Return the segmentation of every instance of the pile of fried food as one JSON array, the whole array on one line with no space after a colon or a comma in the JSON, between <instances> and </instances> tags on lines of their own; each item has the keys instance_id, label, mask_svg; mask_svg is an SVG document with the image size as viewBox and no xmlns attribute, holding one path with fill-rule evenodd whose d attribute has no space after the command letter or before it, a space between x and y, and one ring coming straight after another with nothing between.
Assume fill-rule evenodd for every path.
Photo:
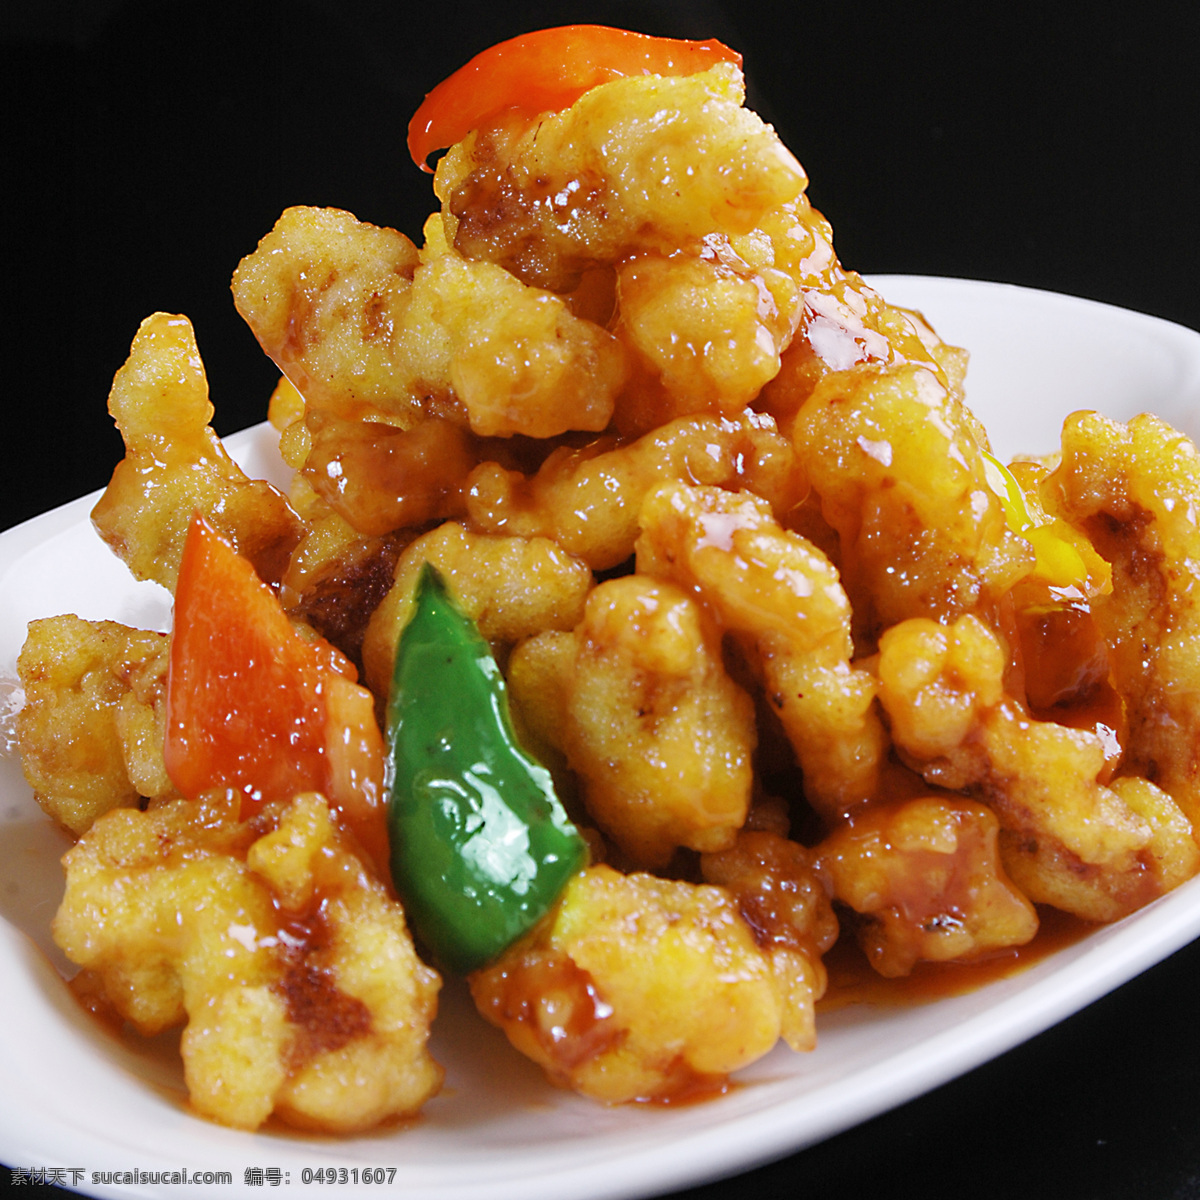
<instances>
[{"instance_id":1,"label":"pile of fried food","mask_svg":"<svg viewBox=\"0 0 1200 1200\"><path fill-rule=\"evenodd\" d=\"M396 648L425 562L495 651L524 743L546 766L590 853L540 922L468 979L478 1010L557 1083L606 1102L677 1099L710 1090L778 1043L811 1049L827 951L839 936L855 939L881 975L903 976L921 962L974 961L1030 942L1045 904L1094 923L1116 920L1180 884L1200 867L1192 826L1200 816L1200 609L1193 600L1200 550L1200 461L1188 440L1150 415L1122 425L1090 412L1069 417L1054 456L1002 466L963 398L967 356L840 266L799 164L744 102L739 59L719 46L653 42L650 68L612 65L607 32L575 28L500 47L438 94L420 148L445 145L422 245L333 209L290 208L234 274L234 302L283 376L269 409L292 480L288 495L242 474L213 433L205 372L187 319L159 314L144 321L108 400L127 450L93 516L96 529L136 576L175 589L196 512L268 584L288 630L322 659L314 762L274 791L252 778L206 788L172 761L171 673L173 636L63 615L33 623L18 666L26 693L18 731L26 774L43 808L76 836L53 936L81 970L75 990L145 1034L186 1023L181 1047L194 1111L249 1130L273 1115L300 1127L345 1133L414 1114L442 1081L427 1045L441 976L419 956L386 865L384 726ZM546 102L522 66L521 47L558 37L573 85Z\"/></svg>"}]
</instances>

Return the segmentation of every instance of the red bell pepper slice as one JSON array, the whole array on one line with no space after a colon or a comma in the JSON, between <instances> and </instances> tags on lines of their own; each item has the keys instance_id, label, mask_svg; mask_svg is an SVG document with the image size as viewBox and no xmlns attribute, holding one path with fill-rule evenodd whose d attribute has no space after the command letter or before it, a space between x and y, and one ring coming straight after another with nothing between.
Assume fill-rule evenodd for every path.
<instances>
[{"instance_id":1,"label":"red bell pepper slice","mask_svg":"<svg viewBox=\"0 0 1200 1200\"><path fill-rule=\"evenodd\" d=\"M197 512L189 528L177 583L168 678L164 759L169 778L186 798L214 788L233 788L241 793L243 820L268 801L292 799L299 792L319 790L336 809L386 875L388 853L382 789L384 753L370 692L353 682L353 666L325 641L308 642L291 624L275 596L245 560Z\"/></svg>"},{"instance_id":2,"label":"red bell pepper slice","mask_svg":"<svg viewBox=\"0 0 1200 1200\"><path fill-rule=\"evenodd\" d=\"M682 76L702 71L722 61L742 64L741 55L715 40L695 41L661 38L598 25L573 25L535 31L500 43L478 54L429 93L409 123L408 147L415 162L428 172L427 158L433 151L453 145L471 131L509 108L529 116L565 109L591 88L620 77L641 74Z\"/></svg>"}]
</instances>

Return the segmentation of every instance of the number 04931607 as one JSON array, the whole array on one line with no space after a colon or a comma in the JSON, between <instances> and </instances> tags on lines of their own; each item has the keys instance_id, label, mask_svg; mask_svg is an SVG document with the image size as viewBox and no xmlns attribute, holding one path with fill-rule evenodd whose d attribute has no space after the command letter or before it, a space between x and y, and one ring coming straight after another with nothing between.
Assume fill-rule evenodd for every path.
<instances>
[{"instance_id":1,"label":"number 04931607","mask_svg":"<svg viewBox=\"0 0 1200 1200\"><path fill-rule=\"evenodd\" d=\"M396 1167L379 1167L351 1168L323 1167L315 1169L305 1168L301 1174L301 1183L306 1184L391 1184L396 1174Z\"/></svg>"}]
</instances>

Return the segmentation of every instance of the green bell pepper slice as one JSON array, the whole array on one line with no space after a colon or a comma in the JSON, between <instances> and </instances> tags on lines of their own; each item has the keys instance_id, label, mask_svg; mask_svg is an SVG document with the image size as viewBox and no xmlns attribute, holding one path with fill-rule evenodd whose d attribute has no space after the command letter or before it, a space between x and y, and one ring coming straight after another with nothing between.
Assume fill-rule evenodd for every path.
<instances>
[{"instance_id":1,"label":"green bell pepper slice","mask_svg":"<svg viewBox=\"0 0 1200 1200\"><path fill-rule=\"evenodd\" d=\"M549 772L520 746L513 730L504 680L488 644L471 620L455 607L436 568L426 563L417 582L413 612L399 639L387 715L387 792L392 876L414 933L441 967L464 974L488 963L543 918L570 877L586 863L587 847L557 798Z\"/></svg>"}]
</instances>

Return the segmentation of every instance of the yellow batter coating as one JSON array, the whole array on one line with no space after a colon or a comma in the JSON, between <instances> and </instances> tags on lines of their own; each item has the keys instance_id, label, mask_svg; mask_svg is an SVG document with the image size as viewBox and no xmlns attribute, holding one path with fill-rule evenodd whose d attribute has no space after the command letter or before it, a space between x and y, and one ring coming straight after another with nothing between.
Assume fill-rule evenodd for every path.
<instances>
[{"instance_id":1,"label":"yellow batter coating","mask_svg":"<svg viewBox=\"0 0 1200 1200\"><path fill-rule=\"evenodd\" d=\"M413 592L422 566L428 561L440 570L457 605L475 622L486 639L505 648L523 638L548 629L570 630L581 618L593 578L587 567L549 539L499 536L473 533L456 523L447 522L409 544L397 562L391 588L370 619L363 647L367 683L382 697L389 691L396 644L411 612Z\"/></svg>"},{"instance_id":2,"label":"yellow batter coating","mask_svg":"<svg viewBox=\"0 0 1200 1200\"><path fill-rule=\"evenodd\" d=\"M1200 558L1200 458L1191 441L1154 416L1142 415L1124 425L1093 413L1078 413L1068 419L1063 429L1061 463L1042 486L1050 508L1088 536L1112 566L1112 591L1093 600L1092 613L1107 646L1114 683L1125 701L1129 725L1124 772L1141 774L1173 797L1195 827L1200 818L1200 601L1197 593Z\"/></svg>"},{"instance_id":3,"label":"yellow batter coating","mask_svg":"<svg viewBox=\"0 0 1200 1200\"><path fill-rule=\"evenodd\" d=\"M65 857L67 892L54 924L55 941L87 972L87 988L143 1034L186 1023L181 1046L191 1105L204 1116L236 1128L255 1129L273 1113L291 1125L345 1134L413 1114L440 1086L442 1073L425 1048L441 980L416 958L401 910L335 825L323 797L310 793L239 823L237 795L210 794L197 801L175 801L147 812L119 810L102 817Z\"/></svg>"},{"instance_id":4,"label":"yellow batter coating","mask_svg":"<svg viewBox=\"0 0 1200 1200\"><path fill-rule=\"evenodd\" d=\"M882 638L879 665L881 701L891 720L895 747L932 783L980 792L1000 818L1004 866L1025 895L1095 921L1110 921L1127 914L1196 873L1200 857L1188 820L1168 795L1144 779L1121 778L1106 786L1097 781L1106 764L1103 744L1094 733L1032 718L1003 688L1004 653L998 640L976 617L964 616L948 627L920 617L894 626Z\"/></svg>"},{"instance_id":5,"label":"yellow batter coating","mask_svg":"<svg viewBox=\"0 0 1200 1200\"><path fill-rule=\"evenodd\" d=\"M1023 945L1037 933L1038 919L1032 904L1008 879L999 861L997 816L984 804L945 796L925 796L889 805L870 805L851 822L840 826L816 848L820 870L829 880L834 897L867 919L857 925L857 938L872 965L885 977L906 976L918 961L969 961L997 950Z\"/></svg>"},{"instance_id":6,"label":"yellow batter coating","mask_svg":"<svg viewBox=\"0 0 1200 1200\"><path fill-rule=\"evenodd\" d=\"M229 456L209 425L213 414L204 370L190 322L184 317L158 313L144 320L132 345L129 358L115 376L108 407L124 438L126 453L91 516L98 532L138 579L152 579L173 591L188 525L197 510L246 557L266 580L277 580L302 532L302 526L282 495L267 482L249 479Z\"/></svg>"},{"instance_id":7,"label":"yellow batter coating","mask_svg":"<svg viewBox=\"0 0 1200 1200\"><path fill-rule=\"evenodd\" d=\"M391 335L397 327L403 328L419 253L409 238L393 230L369 225L338 209L287 208L253 254L241 261L233 278L234 302L263 347L311 406L350 418L365 410L377 410L408 427L420 417L419 397L409 391L408 382L422 364L408 362L409 342L396 346Z\"/></svg>"},{"instance_id":8,"label":"yellow batter coating","mask_svg":"<svg viewBox=\"0 0 1200 1200\"><path fill-rule=\"evenodd\" d=\"M751 755L755 744L753 703L725 672L716 624L700 604L676 587L639 576L627 576L598 585L589 595L582 621L569 633L546 632L518 646L508 667L517 706L530 715L536 730L561 751L580 778L588 814L637 867L666 867L677 847L710 852L728 848L747 817L752 785Z\"/></svg>"},{"instance_id":9,"label":"yellow batter coating","mask_svg":"<svg viewBox=\"0 0 1200 1200\"><path fill-rule=\"evenodd\" d=\"M670 254L682 247L690 249L714 232L730 235L750 233L766 213L800 196L807 181L802 168L759 117L742 107L745 86L738 68L725 64L683 77L631 76L594 87L564 112L545 115L535 123L498 123L465 139L439 162L434 187L443 205L449 239L462 254L502 264L519 277L565 292L584 266L649 251ZM503 196L509 203L488 207L487 198ZM499 208L507 220L488 219Z\"/></svg>"},{"instance_id":10,"label":"yellow batter coating","mask_svg":"<svg viewBox=\"0 0 1200 1200\"><path fill-rule=\"evenodd\" d=\"M805 796L821 813L835 816L873 795L886 739L873 704L877 682L869 672L852 664L851 609L834 568L825 556L802 536L779 527L765 502L750 494L678 485L661 487L648 498L642 510L643 532L637 547L639 571L669 579L695 591L714 609L724 627L739 638L792 744L805 776Z\"/></svg>"},{"instance_id":11,"label":"yellow batter coating","mask_svg":"<svg viewBox=\"0 0 1200 1200\"><path fill-rule=\"evenodd\" d=\"M840 573L855 610L855 634L868 654L884 628L916 615L945 619L991 606L1033 567L1029 544L1009 530L999 499L987 481L979 426L955 394L927 367L910 365L885 371L868 365L826 375L807 399L793 424L793 439L820 499L822 514L840 537Z\"/></svg>"},{"instance_id":12,"label":"yellow batter coating","mask_svg":"<svg viewBox=\"0 0 1200 1200\"><path fill-rule=\"evenodd\" d=\"M26 696L16 722L24 772L42 809L75 834L83 834L100 814L116 807L136 805L140 798L161 799L177 795L163 764L162 752L169 636L133 629L116 622L88 622L72 615L32 621L16 667Z\"/></svg>"},{"instance_id":13,"label":"yellow batter coating","mask_svg":"<svg viewBox=\"0 0 1200 1200\"><path fill-rule=\"evenodd\" d=\"M813 1004L812 990L782 987L727 890L638 874L624 875L602 864L575 875L549 920L538 932L471 977L472 993L482 1014L505 1031L517 1048L543 1066L551 1080L608 1103L667 1098L720 1089L726 1075L764 1055L778 1040L785 1022L803 1024L789 1009Z\"/></svg>"},{"instance_id":14,"label":"yellow batter coating","mask_svg":"<svg viewBox=\"0 0 1200 1200\"><path fill-rule=\"evenodd\" d=\"M751 828L748 823L730 848L701 856L701 872L706 882L723 886L734 897L739 912L770 961L777 983L786 999L780 1035L793 1051L813 1050L817 1040L814 1004L825 992L828 978L820 957L834 945L840 931L827 888L819 876L820 864L812 851L772 830Z\"/></svg>"}]
</instances>

